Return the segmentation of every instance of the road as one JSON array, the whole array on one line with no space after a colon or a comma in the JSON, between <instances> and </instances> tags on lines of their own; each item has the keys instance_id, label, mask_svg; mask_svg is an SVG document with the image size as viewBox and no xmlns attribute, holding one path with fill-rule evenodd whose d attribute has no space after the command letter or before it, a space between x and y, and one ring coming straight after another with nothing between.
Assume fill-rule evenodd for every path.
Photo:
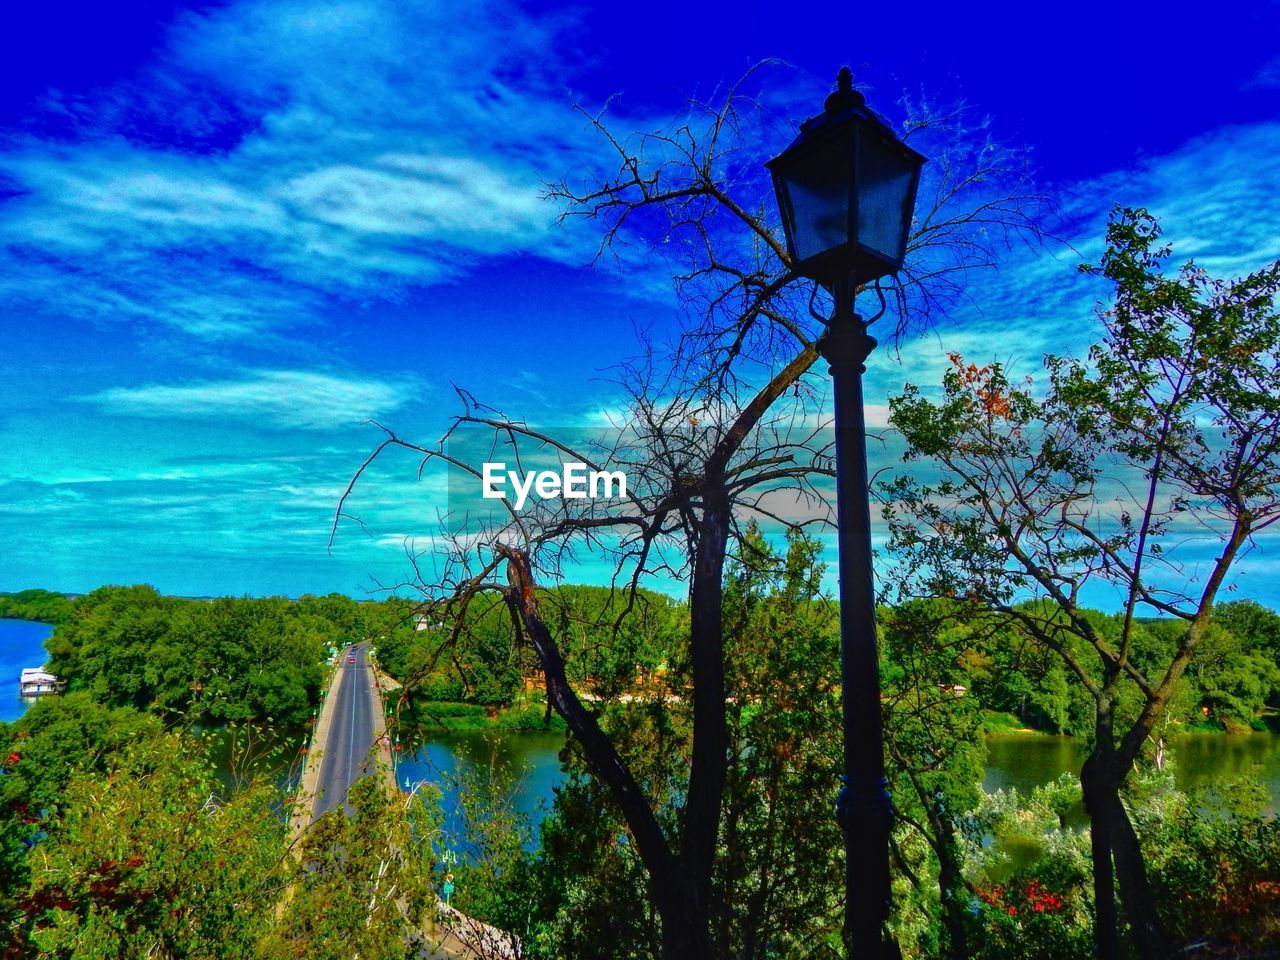
<instances>
[{"instance_id":1,"label":"road","mask_svg":"<svg viewBox=\"0 0 1280 960\"><path fill-rule=\"evenodd\" d=\"M365 776L387 776L387 789L396 789L390 770L390 756L384 744L380 769L379 756L374 750L375 739L382 731L382 705L367 656L368 642L353 645L341 652L336 683L331 688L312 749L319 752L320 766L313 789L315 794L310 822L343 804L348 815L355 813L346 801L351 784ZM427 920L429 931L415 931L411 940L418 960L452 960L476 956L517 958L520 946L514 937L439 905L448 916L445 924Z\"/></svg>"},{"instance_id":2,"label":"road","mask_svg":"<svg viewBox=\"0 0 1280 960\"><path fill-rule=\"evenodd\" d=\"M354 812L346 800L350 786L361 777L378 774L377 760L373 754L375 717L381 712L367 658L368 643L353 645L343 652L339 667L341 675L334 698L332 719L326 744L318 745L322 751L313 816L313 820L340 804L345 804L348 815ZM352 655L355 659L354 665L347 662Z\"/></svg>"}]
</instances>

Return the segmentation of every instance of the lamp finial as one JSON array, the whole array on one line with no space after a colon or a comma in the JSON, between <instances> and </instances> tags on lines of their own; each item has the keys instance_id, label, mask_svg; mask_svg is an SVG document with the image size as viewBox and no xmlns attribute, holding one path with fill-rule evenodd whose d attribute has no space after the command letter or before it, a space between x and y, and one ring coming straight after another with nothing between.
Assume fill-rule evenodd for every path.
<instances>
[{"instance_id":1,"label":"lamp finial","mask_svg":"<svg viewBox=\"0 0 1280 960\"><path fill-rule=\"evenodd\" d=\"M839 70L837 78L837 90L830 94L826 99L824 107L827 112L841 112L848 109L858 108L865 105L865 98L853 88L853 77L850 68L846 65Z\"/></svg>"}]
</instances>

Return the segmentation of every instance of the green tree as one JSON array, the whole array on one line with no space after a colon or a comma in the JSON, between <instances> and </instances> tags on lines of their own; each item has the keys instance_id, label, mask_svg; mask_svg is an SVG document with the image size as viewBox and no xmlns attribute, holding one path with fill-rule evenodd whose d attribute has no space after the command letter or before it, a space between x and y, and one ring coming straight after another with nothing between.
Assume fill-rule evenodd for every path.
<instances>
[{"instance_id":1,"label":"green tree","mask_svg":"<svg viewBox=\"0 0 1280 960\"><path fill-rule=\"evenodd\" d=\"M164 597L148 586L102 587L76 601L73 617L60 623L47 644L51 669L69 682L70 689L88 692L99 702L155 711L172 720L218 722L273 719L290 725L305 722L318 702L324 675L323 661L328 647L341 643L352 623L354 603L310 602L296 606L283 598L223 598L201 601Z\"/></svg>"},{"instance_id":2,"label":"green tree","mask_svg":"<svg viewBox=\"0 0 1280 960\"><path fill-rule=\"evenodd\" d=\"M893 853L910 886L900 884L894 904L899 943L919 941L922 949L959 959L970 954L969 907L972 889L964 874L961 820L979 801L985 751L980 703L965 687L964 656L974 640L967 630L956 624L946 602L918 601L880 612L884 726L892 798L901 826L894 836ZM927 855L913 855L907 840L911 831L923 842ZM925 881L932 877L937 895L922 888ZM934 936L935 918L944 936Z\"/></svg>"},{"instance_id":3,"label":"green tree","mask_svg":"<svg viewBox=\"0 0 1280 960\"><path fill-rule=\"evenodd\" d=\"M260 784L220 798L213 772L184 734L154 734L135 740L109 756L102 770L81 770L72 775L63 792L60 814L48 824L48 837L28 854L30 883L16 901L10 933L21 956L86 960L141 956L197 958L249 958L258 956L257 944L273 923L273 905L282 883L278 872L285 828L271 807L278 797L272 786Z\"/></svg>"},{"instance_id":4,"label":"green tree","mask_svg":"<svg viewBox=\"0 0 1280 960\"><path fill-rule=\"evenodd\" d=\"M1184 674L1210 630L1213 608L1237 559L1258 533L1280 517L1280 321L1274 302L1280 287L1280 261L1240 280L1216 280L1191 263L1171 273L1157 223L1144 211L1118 210L1107 231L1108 248L1095 272L1113 285L1113 304L1102 313L1104 336L1085 362L1047 357L1048 386L1043 395L1010 380L999 366L966 365L957 356L936 404L913 387L891 403L891 421L907 441L907 459L936 467L940 478L900 477L886 491L893 549L901 559L899 582L909 595L955 598L980 618L993 618L1057 655L1095 703L1091 751L1081 773L1085 802L1090 817L1099 957L1119 957L1119 921L1113 883L1118 881L1135 949L1144 957L1163 957L1168 938L1148 880L1140 840L1120 795L1131 770L1173 703ZM1123 611L1113 618L1097 618L1081 605L1092 588L1118 595ZM1180 624L1173 646L1164 646L1139 621L1139 614L1165 616ZM1182 556L1187 530L1216 539L1215 552L1202 564Z\"/></svg>"},{"instance_id":5,"label":"green tree","mask_svg":"<svg viewBox=\"0 0 1280 960\"><path fill-rule=\"evenodd\" d=\"M59 625L46 645L51 656L49 668L68 680L71 689L85 689L101 702L133 706L143 710L157 700L168 701L179 695L171 688L175 672L182 669L182 656L168 641L173 603L148 586L117 587L108 585L78 599L73 617Z\"/></svg>"},{"instance_id":6,"label":"green tree","mask_svg":"<svg viewBox=\"0 0 1280 960\"><path fill-rule=\"evenodd\" d=\"M838 608L822 594L822 542L791 531L783 554L773 550L754 524L749 524L727 570L724 609L729 690L728 720L730 758L714 888L717 914L713 927L723 955L755 959L841 949L842 843L831 800L841 773Z\"/></svg>"},{"instance_id":7,"label":"green tree","mask_svg":"<svg viewBox=\"0 0 1280 960\"><path fill-rule=\"evenodd\" d=\"M57 624L67 619L72 615L73 603L66 595L39 589L30 589L14 593L0 594L0 617L30 620Z\"/></svg>"},{"instance_id":8,"label":"green tree","mask_svg":"<svg viewBox=\"0 0 1280 960\"><path fill-rule=\"evenodd\" d=\"M97 703L85 692L41 698L16 723L4 726L0 738L4 750L2 774L0 778L0 907L10 906L28 881L29 871L26 849L55 822L63 806L68 783L77 772L105 772L117 752L134 740L156 736L161 727L154 718L128 707L110 707Z\"/></svg>"},{"instance_id":9,"label":"green tree","mask_svg":"<svg viewBox=\"0 0 1280 960\"><path fill-rule=\"evenodd\" d=\"M838 682L838 631L836 609L821 593L820 542L792 533L783 554L774 549L754 525L748 525L726 569L724 614L729 761L712 887L711 936L715 955L757 959L838 952L841 948L842 848L832 806L841 763ZM526 864L513 901L527 905L528 913L508 912L506 923L534 931L526 945L533 955L553 957L651 957L661 952L660 918L647 891L649 881L631 829L607 789L591 776L581 747L571 739L564 754L571 778L557 793L553 816L543 824L540 849ZM636 696L610 703L600 714L601 727L622 749L645 795L656 798L655 816L664 829L673 829L681 817L683 772L690 761L692 717L685 691L689 665L675 658L662 685L645 685Z\"/></svg>"},{"instance_id":10,"label":"green tree","mask_svg":"<svg viewBox=\"0 0 1280 960\"><path fill-rule=\"evenodd\" d=\"M433 843L439 834L439 810L434 793L420 790L407 797L387 792L378 777L365 777L353 783L347 800L355 812L349 818L339 806L314 823L303 837L300 872L289 877L293 885L279 920L260 943L258 956L268 960L300 958L360 957L372 960L400 960L414 955L415 932L430 922L436 904L432 885Z\"/></svg>"}]
</instances>

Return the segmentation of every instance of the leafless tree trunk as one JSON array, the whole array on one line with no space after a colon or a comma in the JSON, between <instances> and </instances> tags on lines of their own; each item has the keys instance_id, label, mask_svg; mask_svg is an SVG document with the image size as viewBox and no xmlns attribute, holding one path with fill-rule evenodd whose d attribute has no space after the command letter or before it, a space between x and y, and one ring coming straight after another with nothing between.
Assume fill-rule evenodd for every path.
<instances>
[{"instance_id":1,"label":"leafless tree trunk","mask_svg":"<svg viewBox=\"0 0 1280 960\"><path fill-rule=\"evenodd\" d=\"M564 223L587 221L602 234L598 258L634 270L629 248L643 249L646 261L670 264L685 318L680 335L658 360L625 368L620 378L629 400L625 442L594 455L481 407L468 394L453 427L484 427L515 443L633 470L641 489L623 508L606 514L574 500L518 518L482 537L458 538L446 572L419 584L453 626L439 656L458 638L470 599L486 590L500 593L545 673L550 704L565 720L635 835L663 922L664 957L720 956L728 945L712 942L711 918L716 912L714 874L727 765L722 589L726 554L743 515L771 518L785 525L831 521L830 508L814 481L832 471L811 373L822 315L814 310L814 295L793 273L780 234L771 221L772 195L761 161L791 138L791 125L763 109L745 92L759 78L753 70L714 107L694 102L691 121L657 132L620 139L597 113L588 119L619 163L616 176L589 175L582 187L557 182L547 195L565 208ZM662 570L689 582L693 725L687 790L678 837L666 836L622 755L572 689L553 634L537 607L536 569L552 577L581 550L607 555L615 562L615 584L633 597L643 578ZM1023 154L1000 147L983 130L966 126L965 112L908 104L907 136L931 157L905 271L883 294L897 334L925 326L963 293L966 274L994 266L1003 249L1015 242L1040 243L1045 197L1033 188ZM445 444L420 447L390 432L353 478L338 507L335 529L366 466L388 448L400 448L478 475L476 465L451 458ZM779 491L791 491L802 516L780 517L769 504ZM505 564L507 583L494 577Z\"/></svg>"}]
</instances>

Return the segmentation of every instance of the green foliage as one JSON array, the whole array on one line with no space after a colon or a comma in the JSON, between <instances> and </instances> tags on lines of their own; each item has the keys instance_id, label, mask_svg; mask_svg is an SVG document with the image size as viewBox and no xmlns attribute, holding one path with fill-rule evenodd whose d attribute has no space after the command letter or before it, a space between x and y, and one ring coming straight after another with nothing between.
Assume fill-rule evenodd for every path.
<instances>
[{"instance_id":1,"label":"green foliage","mask_svg":"<svg viewBox=\"0 0 1280 960\"><path fill-rule=\"evenodd\" d=\"M386 671L404 684L420 716L440 715L437 702L463 702L505 707L524 704L527 679L536 683L540 668L531 650L519 648L505 604L496 596L479 595L469 599L465 612L456 618L441 615L440 626L432 625L433 612L422 614L431 626L422 630L414 629L414 614L406 610L402 624L390 629L378 639L378 660ZM570 682L594 696L611 699L632 691L639 684L662 681L688 627L686 606L664 595L641 589L632 597L605 587L561 586L541 591L540 602L548 623L553 627L570 670ZM532 728L533 708L525 706L515 714L502 711L503 722L510 723L518 716L518 729ZM450 631L441 625L448 619Z\"/></svg>"},{"instance_id":2,"label":"green foliage","mask_svg":"<svg viewBox=\"0 0 1280 960\"><path fill-rule=\"evenodd\" d=\"M1196 660L1189 671L1195 705L1207 709L1207 718L1215 724L1230 730L1261 729L1267 725L1280 726L1280 615L1253 601L1243 600L1218 605L1213 611L1214 627L1206 636Z\"/></svg>"},{"instance_id":3,"label":"green foliage","mask_svg":"<svg viewBox=\"0 0 1280 960\"><path fill-rule=\"evenodd\" d=\"M14 956L82 960L143 956L186 958L326 958L336 956L407 957L404 905L413 919L431 917L433 843L439 832L438 798L429 786L408 799L388 796L374 776L357 781L351 796L355 819L330 814L306 835L302 858L286 854L281 790L272 777L254 777L252 764L241 765L233 784L206 759L205 743L184 731L163 732L157 717L126 707L108 707L80 692L40 700L21 720L3 731L11 752L22 752L0 779L1 911Z\"/></svg>"},{"instance_id":4,"label":"green foliage","mask_svg":"<svg viewBox=\"0 0 1280 960\"><path fill-rule=\"evenodd\" d=\"M548 710L546 703L540 700L534 700L499 711L495 725L500 730L512 733L566 729L565 721L557 714Z\"/></svg>"},{"instance_id":5,"label":"green foliage","mask_svg":"<svg viewBox=\"0 0 1280 960\"><path fill-rule=\"evenodd\" d=\"M221 799L211 770L183 735L152 733L109 755L102 770L83 769L72 774L62 795L62 812L48 822L48 837L29 854L30 885L17 899L10 931L26 956L78 960L157 955L196 958L256 958L258 940L273 922L272 905L280 884L273 872L280 860L284 829L272 810L276 791L261 785Z\"/></svg>"},{"instance_id":6,"label":"green foliage","mask_svg":"<svg viewBox=\"0 0 1280 960\"><path fill-rule=\"evenodd\" d=\"M407 939L405 916L418 923L433 916L435 900L432 888L433 840L439 829L438 794L429 788L415 791L411 796L389 795L377 777L365 777L353 783L348 799L355 812L349 819L339 806L315 823L304 836L302 852L303 868L296 877L278 923L273 925L261 945L259 955L266 960L297 958L359 957L374 960L398 960L414 955Z\"/></svg>"},{"instance_id":7,"label":"green foliage","mask_svg":"<svg viewBox=\"0 0 1280 960\"><path fill-rule=\"evenodd\" d=\"M665 664L674 659L687 632L687 614L684 605L664 595L640 589L632 598L610 588L582 586L561 586L546 590L540 600L549 625L553 628L567 663L572 670L569 680L607 698L629 691L640 680L654 677Z\"/></svg>"},{"instance_id":8,"label":"green foliage","mask_svg":"<svg viewBox=\"0 0 1280 960\"><path fill-rule=\"evenodd\" d=\"M319 700L328 650L351 638L347 630L354 629L356 604L344 598L307 598L295 604L281 598L198 601L164 597L148 586L103 587L75 601L74 615L60 623L48 642L51 670L67 681L72 691L85 691L103 704L124 705L205 722L270 719L291 725L305 722Z\"/></svg>"},{"instance_id":9,"label":"green foliage","mask_svg":"<svg viewBox=\"0 0 1280 960\"><path fill-rule=\"evenodd\" d=\"M963 685L972 637L950 617L950 604L916 601L881 613L883 698L882 705L891 790L899 823L894 838L894 851L904 876L897 884L893 925L898 941L910 952L941 952L960 957L968 952L969 926L958 823L960 816L978 803L985 756L984 716L979 703Z\"/></svg>"},{"instance_id":10,"label":"green foliage","mask_svg":"<svg viewBox=\"0 0 1280 960\"><path fill-rule=\"evenodd\" d=\"M1092 700L1100 698L1121 723L1135 722L1152 696L1161 701L1143 722L1190 719L1206 707L1214 723L1233 729L1260 726L1274 708L1279 687L1275 624L1253 607L1225 604L1213 613L1219 629L1205 629L1219 583L1197 584L1172 557L1195 523L1218 539L1225 573L1252 533L1276 514L1280 484L1280 324L1273 301L1280 286L1280 262L1239 280L1215 280L1192 263L1171 272L1158 225L1145 211L1117 210L1109 228L1107 252L1093 271L1114 283L1114 302L1103 315L1105 334L1086 362L1046 356L1047 384L1013 381L998 363L980 367L954 355L937 400L912 385L891 402L892 421L907 442L906 460L931 466L897 478L885 490L900 595L954 598L970 606L975 624L974 685L985 705L1051 731L1092 734ZM1131 604L1127 612L1107 617L1081 607L1084 589L1113 590ZM1177 679L1190 661L1191 690L1160 682Z\"/></svg>"},{"instance_id":11,"label":"green foliage","mask_svg":"<svg viewBox=\"0 0 1280 960\"><path fill-rule=\"evenodd\" d=\"M518 811L515 804L519 773L492 766L465 767L444 786L458 798L457 826L442 832L439 847L440 861L435 872L436 889L441 887L445 873L453 872L456 892L449 903L467 915L485 920L501 929L515 931L526 937L531 929L531 896L536 896L527 852L533 843L532 827Z\"/></svg>"},{"instance_id":12,"label":"green foliage","mask_svg":"<svg viewBox=\"0 0 1280 960\"><path fill-rule=\"evenodd\" d=\"M724 608L727 671L730 699L727 709L731 756L722 821L721 851L715 878L717 892L726 907L717 922L724 951L744 957L761 957L839 948L839 912L842 839L833 815L833 801L841 779L838 609L821 595L821 542L796 533L788 535L785 553L777 554L752 525L727 569Z\"/></svg>"},{"instance_id":13,"label":"green foliage","mask_svg":"<svg viewBox=\"0 0 1280 960\"><path fill-rule=\"evenodd\" d=\"M1280 517L1280 260L1243 279L1217 280L1192 263L1171 270L1158 224L1145 210L1116 209L1107 231L1107 248L1098 266L1081 268L1112 283L1112 302L1101 314L1104 334L1085 360L1046 356L1046 382L1014 381L999 363L980 366L954 354L939 397L911 385L891 403L891 422L906 442L905 460L917 466L883 489L898 598L927 598L952 603L977 640L972 662L987 670L979 688L989 707L1037 719L1058 730L1090 734L1092 752L1082 769L1093 815L1126 820L1119 793L1137 762L1170 721L1187 719L1196 707L1229 729L1259 724L1280 680L1276 660L1212 619L1234 563L1260 532ZM1110 954L1117 939L1112 870L1143 955L1160 949L1160 919L1148 895L1142 852L1125 825L1094 833L1097 879L1098 950ZM1082 607L1083 596L1109 594L1119 598L1120 613L1106 617ZM1057 659L1059 666L1036 675L1014 670L1029 648L1029 663ZM1253 610L1225 617L1270 633ZM1208 561L1182 557L1189 541L1211 551Z\"/></svg>"},{"instance_id":14,"label":"green foliage","mask_svg":"<svg viewBox=\"0 0 1280 960\"><path fill-rule=\"evenodd\" d=\"M601 807L606 801L600 788L580 772L558 791L553 815L542 824L539 849L529 866L522 888L527 892L527 906L524 921L531 934L526 942L528 956L535 958L615 957L626 960L658 957L660 923L651 900L647 875L632 841L616 815Z\"/></svg>"},{"instance_id":15,"label":"green foliage","mask_svg":"<svg viewBox=\"0 0 1280 960\"><path fill-rule=\"evenodd\" d=\"M1050 880L1042 880L1035 871L1028 871L1017 879L982 889L979 894L978 916L980 923L979 947L972 956L986 960L1012 960L1023 957L1036 960L1085 960L1092 955L1092 938L1089 915L1054 891L1061 889ZM1074 898L1083 902L1083 892L1077 888Z\"/></svg>"},{"instance_id":16,"label":"green foliage","mask_svg":"<svg viewBox=\"0 0 1280 960\"><path fill-rule=\"evenodd\" d=\"M523 688L522 660L515 644L506 610L496 597L478 596L468 606L456 636L434 625L427 629L416 629L414 609L394 600L388 607L401 611L399 622L385 625L378 635L377 652L379 663L387 673L406 686L415 702L450 701L497 705L509 704ZM430 620L433 614L421 614Z\"/></svg>"},{"instance_id":17,"label":"green foliage","mask_svg":"<svg viewBox=\"0 0 1280 960\"><path fill-rule=\"evenodd\" d=\"M727 713L731 758L714 883L716 908L711 927L725 955L755 958L819 953L839 948L841 882L840 837L832 812L840 765L836 610L817 593L822 573L817 542L793 535L781 556L753 528L749 530L726 576L724 611L728 692ZM543 824L540 848L509 873L521 893L499 912L513 928L532 932L525 945L532 957L654 957L659 951L659 929L646 874L629 833L607 794L587 773L579 751L571 741L563 755L571 778L558 792L552 816ZM623 751L645 794L657 798L657 813L666 830L678 836L689 751L690 703L662 685L642 684L638 695L603 707L600 722ZM668 682L681 671L664 638L646 654L653 669L670 657ZM615 682L634 675L638 648L630 647L613 662Z\"/></svg>"},{"instance_id":18,"label":"green foliage","mask_svg":"<svg viewBox=\"0 0 1280 960\"><path fill-rule=\"evenodd\" d=\"M161 726L155 719L127 707L107 707L92 700L86 693L75 693L39 699L16 723L0 727L5 759L0 784L0 903L10 903L30 875L26 849L41 831L47 831L66 804L66 789L74 774L104 773L128 744L156 736Z\"/></svg>"},{"instance_id":19,"label":"green foliage","mask_svg":"<svg viewBox=\"0 0 1280 960\"><path fill-rule=\"evenodd\" d=\"M66 595L39 589L31 589L12 593L0 593L0 618L12 618L57 624L68 618L72 611L73 603Z\"/></svg>"},{"instance_id":20,"label":"green foliage","mask_svg":"<svg viewBox=\"0 0 1280 960\"><path fill-rule=\"evenodd\" d=\"M1188 794L1173 789L1167 777L1153 786L1136 817L1147 844L1154 887L1166 922L1182 942L1210 941L1245 945L1263 954L1280 950L1280 856L1280 821L1268 813L1268 794L1254 778L1220 780Z\"/></svg>"},{"instance_id":21,"label":"green foliage","mask_svg":"<svg viewBox=\"0 0 1280 960\"><path fill-rule=\"evenodd\" d=\"M1081 803L1079 779L1065 774L1060 779L1021 797L1016 790L1001 790L984 797L964 823L967 870L974 888L970 903L976 921L972 943L973 955L988 960L1038 960L1041 956L1062 960L1085 960L1092 955L1092 903L1088 834L1066 826L1067 814Z\"/></svg>"},{"instance_id":22,"label":"green foliage","mask_svg":"<svg viewBox=\"0 0 1280 960\"><path fill-rule=\"evenodd\" d=\"M1176 790L1168 771L1140 776L1126 799L1148 855L1148 872L1163 919L1178 942L1212 947L1220 955L1269 956L1280 944L1280 930L1274 922L1280 902L1280 822L1267 814L1267 794L1254 779L1221 781L1190 794ZM977 912L973 956L995 960L1050 957L1062 960L1086 960L1094 954L1090 934L1093 910L1088 832L1070 828L1065 821L1081 800L1078 779L1066 775L1026 796L1006 789L985 797L965 824L968 870L975 888L972 909Z\"/></svg>"}]
</instances>

